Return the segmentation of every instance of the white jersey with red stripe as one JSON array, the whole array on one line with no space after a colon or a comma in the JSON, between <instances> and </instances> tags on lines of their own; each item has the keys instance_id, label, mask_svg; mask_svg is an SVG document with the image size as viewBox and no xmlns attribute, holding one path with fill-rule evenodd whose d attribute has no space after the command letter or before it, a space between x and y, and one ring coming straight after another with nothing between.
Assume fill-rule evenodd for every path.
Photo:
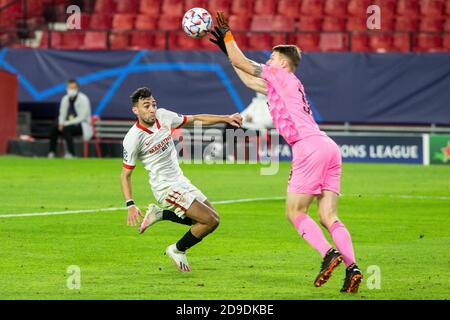
<instances>
[{"instance_id":1,"label":"white jersey with red stripe","mask_svg":"<svg viewBox=\"0 0 450 320\"><path fill-rule=\"evenodd\" d=\"M150 183L153 191L161 191L184 175L179 165L177 154L171 134L171 128L180 128L186 121L187 117L164 109L157 109L155 122L152 127L148 128L143 127L137 122L130 128L123 141L123 164L124 168L133 169L136 165L137 158L141 161L144 167L149 173Z\"/></svg>"}]
</instances>

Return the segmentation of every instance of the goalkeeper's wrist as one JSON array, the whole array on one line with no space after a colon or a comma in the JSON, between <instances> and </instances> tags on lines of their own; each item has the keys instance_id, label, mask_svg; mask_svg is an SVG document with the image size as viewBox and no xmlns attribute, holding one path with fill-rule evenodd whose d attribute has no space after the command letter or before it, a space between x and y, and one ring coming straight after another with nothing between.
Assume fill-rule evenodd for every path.
<instances>
[{"instance_id":1,"label":"goalkeeper's wrist","mask_svg":"<svg viewBox=\"0 0 450 320\"><path fill-rule=\"evenodd\" d=\"M225 43L226 43L234 40L234 38L230 30L229 30L225 33L224 42Z\"/></svg>"},{"instance_id":2,"label":"goalkeeper's wrist","mask_svg":"<svg viewBox=\"0 0 450 320\"><path fill-rule=\"evenodd\" d=\"M126 204L127 208L131 208L130 207L135 205L135 203L133 199L130 199L126 201Z\"/></svg>"}]
</instances>

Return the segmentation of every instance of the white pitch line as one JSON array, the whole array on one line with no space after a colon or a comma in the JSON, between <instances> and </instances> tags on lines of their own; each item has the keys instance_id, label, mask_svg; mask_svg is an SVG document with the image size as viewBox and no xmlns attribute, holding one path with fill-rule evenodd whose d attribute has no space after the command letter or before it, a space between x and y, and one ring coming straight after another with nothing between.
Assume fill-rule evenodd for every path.
<instances>
[{"instance_id":1,"label":"white pitch line","mask_svg":"<svg viewBox=\"0 0 450 320\"><path fill-rule=\"evenodd\" d=\"M38 216L59 215L69 214L88 213L92 213L110 211L114 211L126 209L127 208L101 208L101 209L79 210L68 211L50 212L29 213L13 214L4 214L0 215L0 218L25 217L30 216Z\"/></svg>"},{"instance_id":2,"label":"white pitch line","mask_svg":"<svg viewBox=\"0 0 450 320\"><path fill-rule=\"evenodd\" d=\"M80 210L65 211L51 212L28 213L12 214L0 214L0 218L27 217L30 216L42 216L57 215L72 214L87 213L91 213L111 211L126 210L126 207L118 208L102 208L98 209ZM256 198L241 199L231 200L227 200L212 202L214 204L225 204L234 203L247 202L264 201L277 200L281 200L285 199L284 195L283 197L278 197Z\"/></svg>"},{"instance_id":3,"label":"white pitch line","mask_svg":"<svg viewBox=\"0 0 450 320\"><path fill-rule=\"evenodd\" d=\"M62 211L52 212L25 213L15 214L1 214L0 218L27 217L32 216L66 215L64 214L94 213L123 210L127 209L125 207L120 207L116 208L106 208L83 210ZM341 196L360 197L358 196L369 197L384 197L410 199L416 199L439 200L450 200L450 197L442 196L431 196L409 195L395 195L373 194L344 194ZM241 199L227 200L217 201L211 202L214 204L225 204L238 203L249 202L266 201L279 200L283 200L286 198L283 196L278 196L276 197L253 198Z\"/></svg>"},{"instance_id":4,"label":"white pitch line","mask_svg":"<svg viewBox=\"0 0 450 320\"><path fill-rule=\"evenodd\" d=\"M272 197L258 198L240 199L233 200L229 200L217 201L211 203L213 204L227 204L232 203L251 202L261 201L280 200L284 200L285 198L285 196L280 196L278 197Z\"/></svg>"},{"instance_id":5,"label":"white pitch line","mask_svg":"<svg viewBox=\"0 0 450 320\"><path fill-rule=\"evenodd\" d=\"M378 194L345 194L347 195L342 195L344 196L361 197L359 196L368 197L387 197L391 198L410 199L417 199L438 200L450 200L450 197L446 196L431 196L411 195L398 195Z\"/></svg>"}]
</instances>

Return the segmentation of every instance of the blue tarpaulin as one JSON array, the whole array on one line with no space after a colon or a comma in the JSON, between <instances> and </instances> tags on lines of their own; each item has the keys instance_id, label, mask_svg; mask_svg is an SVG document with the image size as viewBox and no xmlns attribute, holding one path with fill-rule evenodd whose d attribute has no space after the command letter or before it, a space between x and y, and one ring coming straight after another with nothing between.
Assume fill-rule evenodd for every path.
<instances>
[{"instance_id":1,"label":"blue tarpaulin","mask_svg":"<svg viewBox=\"0 0 450 320\"><path fill-rule=\"evenodd\" d=\"M245 87L236 76L227 59L220 52L190 51L70 51L40 49L0 49L0 68L19 74L20 85L19 102L25 103L42 102L37 108L45 108L45 102L54 103L60 100L65 91L65 80L76 77L82 89L91 99L93 112L104 118L132 118L129 96L134 89L141 86L150 87L158 101L159 105L183 114L206 113L231 113L242 110L250 102L255 93ZM379 54L371 53L305 53L296 74L305 85L307 96L313 107L316 118L322 122L381 123L390 124L422 123L450 124L450 54L398 53ZM259 62L266 62L270 52L246 52L248 57Z\"/></svg>"}]
</instances>

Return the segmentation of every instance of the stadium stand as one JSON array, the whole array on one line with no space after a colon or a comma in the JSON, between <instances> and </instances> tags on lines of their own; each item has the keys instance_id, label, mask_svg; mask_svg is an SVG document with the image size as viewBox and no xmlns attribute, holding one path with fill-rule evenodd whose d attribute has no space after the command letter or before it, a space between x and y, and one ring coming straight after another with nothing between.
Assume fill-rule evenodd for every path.
<instances>
[{"instance_id":1,"label":"stadium stand","mask_svg":"<svg viewBox=\"0 0 450 320\"><path fill-rule=\"evenodd\" d=\"M80 0L75 2L82 8L81 23L83 31L66 36L57 33L63 30L55 28L56 23L63 23L67 18L66 7L74 1L62 0L0 0L0 46L21 47L27 46L45 48L71 49L76 48L82 43L82 47L88 49L173 49L188 50L201 49L214 50L213 46L206 46L204 42L196 43L180 34L180 23L184 12L191 7L204 7L214 15L218 11L223 11L229 16L230 24L235 31L247 32L238 35L243 49L265 50L282 40L291 39L305 51L320 51L405 52L409 50L424 52L448 51L448 36L450 32L450 0L279 0L132 0L128 1L106 0ZM367 7L373 3L382 9L381 30L376 34L367 29Z\"/></svg>"}]
</instances>

